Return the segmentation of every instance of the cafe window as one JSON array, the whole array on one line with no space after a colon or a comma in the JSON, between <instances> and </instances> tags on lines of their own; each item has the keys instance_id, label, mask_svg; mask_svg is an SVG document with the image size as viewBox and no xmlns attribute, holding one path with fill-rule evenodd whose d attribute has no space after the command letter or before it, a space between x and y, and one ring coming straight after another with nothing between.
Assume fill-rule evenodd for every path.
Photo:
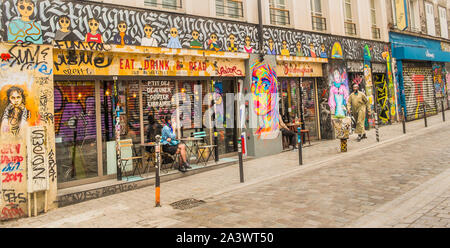
<instances>
[{"instance_id":1,"label":"cafe window","mask_svg":"<svg viewBox=\"0 0 450 248\"><path fill-rule=\"evenodd\" d=\"M55 126L56 160L57 160L58 182L61 183L77 180L90 178L98 176L97 157L97 139L95 97L95 84L93 81L75 82L63 82L55 81L54 92Z\"/></svg>"}]
</instances>

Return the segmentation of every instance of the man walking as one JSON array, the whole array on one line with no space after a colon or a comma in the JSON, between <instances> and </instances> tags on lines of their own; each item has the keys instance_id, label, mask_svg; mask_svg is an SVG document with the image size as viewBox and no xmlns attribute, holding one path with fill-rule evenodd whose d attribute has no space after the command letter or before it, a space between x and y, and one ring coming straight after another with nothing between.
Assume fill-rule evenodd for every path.
<instances>
[{"instance_id":1,"label":"man walking","mask_svg":"<svg viewBox=\"0 0 450 248\"><path fill-rule=\"evenodd\" d=\"M358 142L367 137L365 133L365 124L366 112L368 111L370 117L371 113L370 104L366 96L363 92L359 91L359 85L354 83L353 87L353 91L350 95L348 99L348 103L347 104L349 113L354 116L357 123L356 126L356 132L358 136L357 140Z\"/></svg>"}]
</instances>

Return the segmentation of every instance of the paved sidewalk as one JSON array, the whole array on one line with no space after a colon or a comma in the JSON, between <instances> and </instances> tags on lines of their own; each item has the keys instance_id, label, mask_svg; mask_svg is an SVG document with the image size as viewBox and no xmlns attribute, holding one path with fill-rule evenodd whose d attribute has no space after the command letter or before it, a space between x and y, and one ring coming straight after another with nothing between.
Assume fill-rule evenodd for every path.
<instances>
[{"instance_id":1,"label":"paved sidewalk","mask_svg":"<svg viewBox=\"0 0 450 248\"><path fill-rule=\"evenodd\" d=\"M354 134L349 142L349 152L345 154L339 153L339 140L316 142L311 146L304 149L304 166L298 166L298 153L294 151L279 154L246 162L244 170L246 183L240 185L238 165L231 166L194 175L161 184L161 199L163 207L154 209L154 187L148 187L53 210L41 216L0 223L0 227L158 227L181 226L223 226L270 227L286 227L285 216L276 223L261 221L241 205L250 206L261 203L268 197L268 208L276 209L275 205L282 203L285 208L278 211L292 210L304 217L306 212L310 219L305 220L306 226L343 226L349 224L351 216L360 218L384 204L409 191L445 171L448 166L448 160L443 162L439 160L435 166L423 166L416 164L413 169L409 168L411 164L406 160L402 162L400 168L394 168L388 163L368 168L354 161L355 155L370 154L373 158L368 158L366 162L376 165L387 153L386 161L391 160L393 150L402 151L402 145L396 143L408 144L411 148L420 153L422 144L427 145L433 155L443 151L432 147L435 141L427 134L434 134L433 138L439 137L441 130L449 138L450 122L443 124L440 115L428 118L429 128L424 128L423 120L407 123L407 135L403 135L401 123L380 128L381 143L375 141L375 129L368 132L369 139L358 143ZM338 206L343 212L344 217L336 215L327 215L341 221L338 225L334 222L319 222L315 216L322 214L313 207L321 201L328 202L337 201L333 206ZM186 211L174 210L169 204L186 198L207 199L208 210L203 211L205 206ZM349 196L343 193L343 185L349 186L349 192L360 186L375 186L383 182L383 187L390 187L387 193L379 189L360 189L364 192ZM271 191L276 185L265 185L282 180L286 185L282 188L285 193ZM296 193L306 194L293 200L288 199L293 186L298 187ZM253 217L253 221L229 223L240 216ZM246 192L239 203L235 194L242 191ZM395 161L411 157L407 154L398 154L399 158L393 159ZM351 205L357 201L361 215L356 215L356 209ZM227 198L226 204L214 205L214 200L219 201ZM431 163L437 157L424 159L423 164ZM310 200L306 203L295 200L306 196ZM386 181L370 177L374 176L387 177ZM420 162L420 154L412 154L414 158ZM263 196L254 196L259 192L264 192ZM215 216L218 211L221 215ZM298 220L299 216L293 216Z\"/></svg>"}]
</instances>

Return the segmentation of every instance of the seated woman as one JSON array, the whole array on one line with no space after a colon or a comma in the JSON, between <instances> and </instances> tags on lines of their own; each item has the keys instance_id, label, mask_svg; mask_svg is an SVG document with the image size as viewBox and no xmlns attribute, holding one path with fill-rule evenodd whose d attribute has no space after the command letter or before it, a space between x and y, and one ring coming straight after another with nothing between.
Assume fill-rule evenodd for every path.
<instances>
[{"instance_id":1,"label":"seated woman","mask_svg":"<svg viewBox=\"0 0 450 248\"><path fill-rule=\"evenodd\" d=\"M180 154L183 161L183 162L179 167L178 169L183 172L186 172L186 169L191 169L191 168L187 161L186 157L186 148L184 144L180 144L180 143L176 138L173 128L171 124L171 118L170 116L166 116L163 120L164 124L162 131L162 133L161 142L163 146L162 149L163 151L172 155L176 154Z\"/></svg>"}]
</instances>

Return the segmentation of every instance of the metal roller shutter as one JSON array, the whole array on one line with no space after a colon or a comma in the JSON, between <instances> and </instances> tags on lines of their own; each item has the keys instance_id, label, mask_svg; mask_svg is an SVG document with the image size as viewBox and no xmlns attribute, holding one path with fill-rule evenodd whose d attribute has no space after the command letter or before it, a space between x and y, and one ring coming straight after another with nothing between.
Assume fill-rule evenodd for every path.
<instances>
[{"instance_id":1,"label":"metal roller shutter","mask_svg":"<svg viewBox=\"0 0 450 248\"><path fill-rule=\"evenodd\" d=\"M425 103L428 114L436 114L436 104L433 83L432 67L431 64L421 63L403 63L403 72L405 91L405 95L407 116L407 120L413 120L423 118L423 106Z\"/></svg>"}]
</instances>

